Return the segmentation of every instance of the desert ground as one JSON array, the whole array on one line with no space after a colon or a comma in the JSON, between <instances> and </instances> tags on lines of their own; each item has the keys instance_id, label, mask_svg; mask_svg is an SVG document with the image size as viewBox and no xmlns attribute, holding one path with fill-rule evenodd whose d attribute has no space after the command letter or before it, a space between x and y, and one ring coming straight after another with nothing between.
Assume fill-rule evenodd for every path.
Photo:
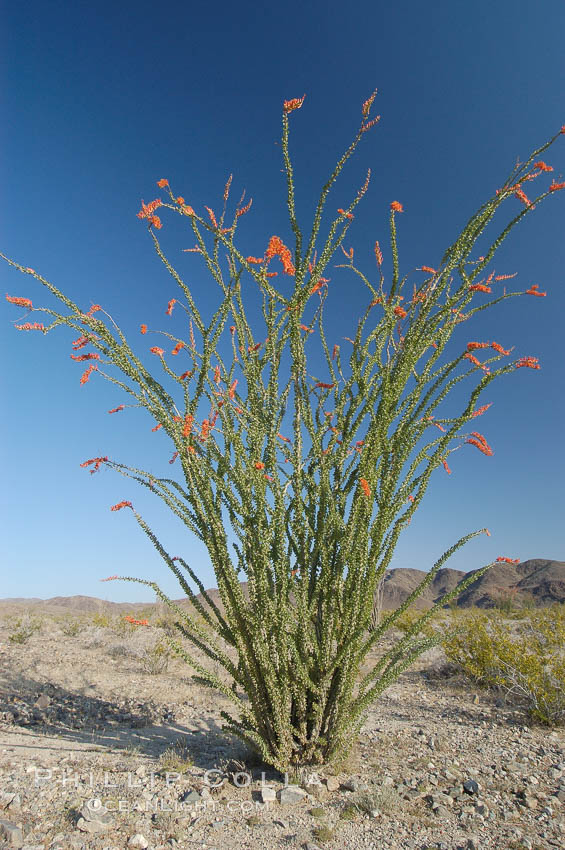
<instances>
[{"instance_id":1,"label":"desert ground","mask_svg":"<svg viewBox=\"0 0 565 850\"><path fill-rule=\"evenodd\" d=\"M440 649L430 650L376 702L350 755L336 768L286 777L261 764L244 744L222 733L220 711L228 706L223 697L191 681L187 665L163 651L162 630L153 624L138 628L123 621L123 612L40 611L42 606L0 605L0 840L7 847L96 850L138 847L156 850L199 848L203 850L299 848L334 850L475 850L523 848L559 848L565 846L565 730L534 726L522 709L495 692L479 690L446 664ZM139 616L141 606L132 606L131 614Z\"/></svg>"}]
</instances>

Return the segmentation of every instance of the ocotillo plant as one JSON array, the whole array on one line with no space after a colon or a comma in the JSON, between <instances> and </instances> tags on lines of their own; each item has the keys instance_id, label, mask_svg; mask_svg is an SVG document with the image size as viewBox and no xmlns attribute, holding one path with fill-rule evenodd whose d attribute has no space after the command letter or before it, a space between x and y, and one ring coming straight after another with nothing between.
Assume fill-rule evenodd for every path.
<instances>
[{"instance_id":1,"label":"ocotillo plant","mask_svg":"<svg viewBox=\"0 0 565 850\"><path fill-rule=\"evenodd\" d=\"M180 634L170 644L204 682L221 692L234 707L224 714L227 729L244 739L277 769L327 762L345 750L359 729L369 706L435 639L424 626L434 614L493 564L485 565L427 611L361 676L361 666L400 616L426 588L451 555L486 528L466 534L446 551L398 610L384 615L374 605L400 534L421 504L434 469L445 467L454 445L470 444L487 456L493 453L482 433L464 430L491 405L478 406L479 397L494 379L523 367L540 369L537 359L527 355L509 363L509 352L499 342L462 342L458 356L442 365L439 360L459 323L519 292L495 292L502 277L485 271L499 246L518 222L565 184L553 181L530 203L523 186L536 186L552 168L539 158L565 128L515 168L497 192L473 215L435 269L422 265L423 280L408 293L408 275L401 278L395 225L403 207L397 200L390 204L392 277L386 285L380 243L375 243L376 281L353 265L353 251L342 247L355 210L369 186L369 177L346 209L339 209L325 233L321 228L329 192L366 131L379 120L370 116L375 93L362 106L360 127L321 191L309 234L299 227L289 146L289 115L303 105L304 97L283 103L282 143L293 251L273 235L261 257L245 256L235 245L237 227L252 205L241 199L228 219L231 177L226 186L219 221L211 209L202 217L162 179L157 182L164 195L143 206L137 216L145 221L156 252L178 286L178 298L168 301L168 316L176 304L187 313L187 339L161 331L174 348L149 347L163 375L160 381L148 370L111 316L98 305L85 312L39 273L3 256L11 265L42 283L67 308L65 313L33 306L29 298L8 296L9 302L52 316L51 324L23 323L17 329L47 332L62 324L78 332L71 358L88 364L80 383L100 373L145 408L173 443L184 483L98 456L81 464L94 472L104 464L137 481L161 498L208 550L223 605L215 605L196 572L182 557L170 556L130 501L117 502L111 510L129 507L193 604L188 611L176 605L154 582L122 577L148 585L175 613ZM181 216L196 238L195 248L219 288L219 306L210 319L200 313L194 294L164 252L157 236L163 224L156 211ZM324 275L334 255L342 249L348 261L339 265L354 273L368 290L368 304L351 338L349 357L326 338L322 310L332 291ZM497 210L516 196L523 204L479 258L471 255ZM476 378L469 400L456 416L434 418L435 412L462 380ZM252 278L261 293L264 325L260 332L246 311L242 281ZM319 341L318 375L309 370L307 353L315 340ZM278 262L292 289L275 286ZM103 372L104 363L117 367L120 378ZM173 368L180 357L188 358L188 368ZM526 294L545 296L534 284ZM247 595L240 584L240 574L247 578ZM218 664L230 675L217 675ZM149 327L142 324L142 344Z\"/></svg>"}]
</instances>

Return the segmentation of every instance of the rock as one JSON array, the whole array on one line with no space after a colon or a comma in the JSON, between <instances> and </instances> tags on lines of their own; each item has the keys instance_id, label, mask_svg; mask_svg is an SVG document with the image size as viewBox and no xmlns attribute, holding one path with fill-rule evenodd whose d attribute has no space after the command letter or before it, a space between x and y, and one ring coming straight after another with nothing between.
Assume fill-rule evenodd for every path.
<instances>
[{"instance_id":1,"label":"rock","mask_svg":"<svg viewBox=\"0 0 565 850\"><path fill-rule=\"evenodd\" d=\"M0 792L0 809L6 809L12 802L16 796L15 792Z\"/></svg>"},{"instance_id":2,"label":"rock","mask_svg":"<svg viewBox=\"0 0 565 850\"><path fill-rule=\"evenodd\" d=\"M306 842L303 846L304 850L321 850L321 848L317 845L311 842Z\"/></svg>"},{"instance_id":3,"label":"rock","mask_svg":"<svg viewBox=\"0 0 565 850\"><path fill-rule=\"evenodd\" d=\"M81 816L76 824L79 830L93 834L105 831L111 828L115 825L114 820L106 808L102 804L95 805L98 801L84 804L80 811Z\"/></svg>"},{"instance_id":4,"label":"rock","mask_svg":"<svg viewBox=\"0 0 565 850\"><path fill-rule=\"evenodd\" d=\"M536 799L532 797L528 796L525 796L524 801L524 803L525 807L531 810L534 810L538 808L538 803Z\"/></svg>"},{"instance_id":5,"label":"rock","mask_svg":"<svg viewBox=\"0 0 565 850\"><path fill-rule=\"evenodd\" d=\"M353 792L364 792L369 791L369 787L367 783L357 779L351 779L342 784L344 789Z\"/></svg>"},{"instance_id":6,"label":"rock","mask_svg":"<svg viewBox=\"0 0 565 850\"><path fill-rule=\"evenodd\" d=\"M277 795L281 804L293 804L301 802L307 795L307 792L298 786L290 785L280 790Z\"/></svg>"},{"instance_id":7,"label":"rock","mask_svg":"<svg viewBox=\"0 0 565 850\"><path fill-rule=\"evenodd\" d=\"M265 803L272 802L276 800L276 793L275 789L271 787L266 786L260 789L261 802Z\"/></svg>"},{"instance_id":8,"label":"rock","mask_svg":"<svg viewBox=\"0 0 565 850\"><path fill-rule=\"evenodd\" d=\"M338 778L334 776L330 776L325 779L326 788L330 792L336 792L340 787L340 783Z\"/></svg>"},{"instance_id":9,"label":"rock","mask_svg":"<svg viewBox=\"0 0 565 850\"><path fill-rule=\"evenodd\" d=\"M134 848L141 848L144 850L147 848L149 843L142 833L137 833L129 838L127 846Z\"/></svg>"},{"instance_id":10,"label":"rock","mask_svg":"<svg viewBox=\"0 0 565 850\"><path fill-rule=\"evenodd\" d=\"M449 816L449 809L445 806L439 805L432 810L435 815L443 820Z\"/></svg>"},{"instance_id":11,"label":"rock","mask_svg":"<svg viewBox=\"0 0 565 850\"><path fill-rule=\"evenodd\" d=\"M474 794L478 793L479 789L478 783L474 780L470 779L471 780L466 780L463 784L463 788L466 793L470 794Z\"/></svg>"},{"instance_id":12,"label":"rock","mask_svg":"<svg viewBox=\"0 0 565 850\"><path fill-rule=\"evenodd\" d=\"M41 694L40 696L34 704L34 706L42 710L46 709L51 703L50 697L46 694Z\"/></svg>"},{"instance_id":13,"label":"rock","mask_svg":"<svg viewBox=\"0 0 565 850\"><path fill-rule=\"evenodd\" d=\"M23 845L23 837L21 829L15 824L9 821L0 818L0 837L4 839L8 847L21 848Z\"/></svg>"},{"instance_id":14,"label":"rock","mask_svg":"<svg viewBox=\"0 0 565 850\"><path fill-rule=\"evenodd\" d=\"M194 790L190 790L183 793L180 798L180 802L191 804L201 803L203 799L201 794Z\"/></svg>"}]
</instances>

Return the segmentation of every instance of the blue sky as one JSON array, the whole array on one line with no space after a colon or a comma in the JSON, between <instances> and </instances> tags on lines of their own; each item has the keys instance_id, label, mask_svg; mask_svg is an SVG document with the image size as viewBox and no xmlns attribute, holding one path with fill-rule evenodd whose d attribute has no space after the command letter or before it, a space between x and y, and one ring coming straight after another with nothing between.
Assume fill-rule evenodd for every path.
<instances>
[{"instance_id":1,"label":"blue sky","mask_svg":"<svg viewBox=\"0 0 565 850\"><path fill-rule=\"evenodd\" d=\"M282 100L307 94L304 106L290 117L299 217L306 226L321 186L357 128L362 102L378 87L373 111L382 121L366 136L329 200L329 210L344 206L372 168L372 183L346 239L362 269L374 275L373 244L380 239L389 276L388 213L392 199L405 205L398 219L401 272L436 263L470 216L506 177L513 165L565 124L564 3L550 0L534 15L509 0L478 0L470 6L451 2L287 2L283 6L252 3L34 2L4 6L0 55L3 101L1 251L37 270L86 309L100 302L143 353L150 338L139 337L139 323L172 330L165 303L178 293L154 252L144 224L135 217L141 202L158 196L156 181L165 176L194 208L219 207L226 178L233 173L233 199L245 188L254 205L239 228L242 251L260 256L273 233L290 242L280 142ZM216 584L205 552L158 500L107 468L92 477L79 463L98 454L167 475L171 450L146 413L132 410L108 417L107 410L127 401L116 387L96 377L80 387L81 366L70 359L72 331L60 328L45 337L12 328L24 312L3 300L1 309L2 471L1 597L85 594L120 601L152 600L152 594L136 584L100 584L98 579L116 573L158 580L167 592L179 597L176 582L128 512L110 513L109 506L124 499L132 500L171 554L184 555L210 587ZM549 297L509 299L466 325L457 339L496 340L519 356L538 356L542 370L522 369L492 384L480 401L494 403L478 427L495 451L488 458L469 445L451 457L452 476L436 471L422 506L399 543L392 566L426 569L462 535L486 525L492 532L469 543L446 565L468 571L499 557L565 559L562 431L563 427L564 195L557 193L518 226L500 250L493 266L499 274L518 272L512 288L523 291L536 282ZM162 242L204 308L212 309L215 294L197 256L181 252L194 244L193 235L163 217ZM366 300L352 276L334 269L326 309L330 335L349 335ZM2 293L31 297L35 305L55 306L38 282L2 263ZM565 171L565 137L546 155L558 179ZM501 223L521 208L511 198Z\"/></svg>"}]
</instances>

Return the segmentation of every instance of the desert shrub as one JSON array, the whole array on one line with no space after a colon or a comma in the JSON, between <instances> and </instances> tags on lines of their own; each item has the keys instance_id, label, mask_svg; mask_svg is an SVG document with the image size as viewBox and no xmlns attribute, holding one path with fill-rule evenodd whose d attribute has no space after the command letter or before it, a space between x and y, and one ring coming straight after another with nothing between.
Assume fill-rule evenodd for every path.
<instances>
[{"instance_id":1,"label":"desert shrub","mask_svg":"<svg viewBox=\"0 0 565 850\"><path fill-rule=\"evenodd\" d=\"M81 622L79 620L72 618L65 618L60 625L62 633L66 636L71 637L75 637L80 633L82 626Z\"/></svg>"},{"instance_id":2,"label":"desert shrub","mask_svg":"<svg viewBox=\"0 0 565 850\"><path fill-rule=\"evenodd\" d=\"M25 614L18 617L16 616L8 617L7 620L8 625L11 630L8 636L9 642L13 644L23 644L27 642L32 635L40 630L42 625L41 620L30 614Z\"/></svg>"},{"instance_id":3,"label":"desert shrub","mask_svg":"<svg viewBox=\"0 0 565 850\"><path fill-rule=\"evenodd\" d=\"M459 620L455 628L444 637L443 645L447 658L458 665L472 680L485 686L499 688L509 697L524 705L535 720L547 725L563 724L565 718L565 605L557 605L529 612L522 620L512 623L505 621L498 609L485 612L476 612Z\"/></svg>"},{"instance_id":4,"label":"desert shrub","mask_svg":"<svg viewBox=\"0 0 565 850\"><path fill-rule=\"evenodd\" d=\"M107 613L99 613L94 614L91 621L92 625L102 629L106 628L110 628L112 619Z\"/></svg>"},{"instance_id":5,"label":"desert shrub","mask_svg":"<svg viewBox=\"0 0 565 850\"><path fill-rule=\"evenodd\" d=\"M147 648L141 653L140 658L141 666L144 672L156 675L166 671L171 657L171 653L163 643L159 642L152 646Z\"/></svg>"},{"instance_id":6,"label":"desert shrub","mask_svg":"<svg viewBox=\"0 0 565 850\"><path fill-rule=\"evenodd\" d=\"M191 752L189 739L182 737L178 739L162 753L159 759L159 767L160 771L184 773L188 771L193 764L193 758Z\"/></svg>"}]
</instances>

